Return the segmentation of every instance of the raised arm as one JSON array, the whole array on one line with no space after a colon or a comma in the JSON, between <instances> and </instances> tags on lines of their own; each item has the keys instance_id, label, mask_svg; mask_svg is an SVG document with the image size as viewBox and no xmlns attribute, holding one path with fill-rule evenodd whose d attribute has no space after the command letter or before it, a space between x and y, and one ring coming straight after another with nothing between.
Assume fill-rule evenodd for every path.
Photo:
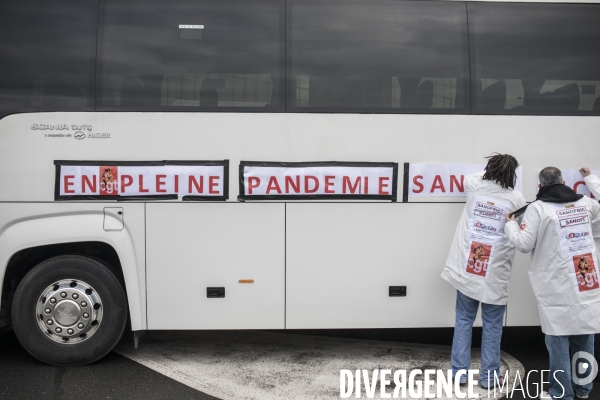
<instances>
[{"instance_id":1,"label":"raised arm","mask_svg":"<svg viewBox=\"0 0 600 400\"><path fill-rule=\"evenodd\" d=\"M600 204L596 201L591 198L589 202L589 206L591 217L591 222L593 234L593 238L600 239Z\"/></svg>"},{"instance_id":2,"label":"raised arm","mask_svg":"<svg viewBox=\"0 0 600 400\"><path fill-rule=\"evenodd\" d=\"M593 195L598 199L600 199L600 179L598 176L591 174L590 168L584 167L579 170L584 176L584 180L588 188Z\"/></svg>"},{"instance_id":3,"label":"raised arm","mask_svg":"<svg viewBox=\"0 0 600 400\"><path fill-rule=\"evenodd\" d=\"M505 234L513 245L520 251L526 254L535 248L539 226L541 222L540 209L535 205L531 205L526 211L523 217L522 223L520 226L512 215L506 217Z\"/></svg>"}]
</instances>

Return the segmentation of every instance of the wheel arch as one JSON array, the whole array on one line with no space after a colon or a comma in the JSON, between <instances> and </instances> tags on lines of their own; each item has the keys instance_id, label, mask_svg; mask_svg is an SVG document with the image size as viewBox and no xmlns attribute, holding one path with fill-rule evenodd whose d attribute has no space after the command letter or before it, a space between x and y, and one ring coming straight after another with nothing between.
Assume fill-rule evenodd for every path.
<instances>
[{"instance_id":1,"label":"wheel arch","mask_svg":"<svg viewBox=\"0 0 600 400\"><path fill-rule=\"evenodd\" d=\"M83 255L99 261L115 274L125 289L132 329L137 330L146 329L145 306L145 274L141 277L139 271L145 268L138 268L138 264L145 263L137 258L133 241L127 229L119 232L107 232L94 229L96 215L63 215L17 222L0 233L0 278L2 279L0 287L0 326L10 324L10 313L12 298L18 285L26 274L39 263L53 257L63 255ZM56 229L57 224L69 227L68 231Z\"/></svg>"}]
</instances>

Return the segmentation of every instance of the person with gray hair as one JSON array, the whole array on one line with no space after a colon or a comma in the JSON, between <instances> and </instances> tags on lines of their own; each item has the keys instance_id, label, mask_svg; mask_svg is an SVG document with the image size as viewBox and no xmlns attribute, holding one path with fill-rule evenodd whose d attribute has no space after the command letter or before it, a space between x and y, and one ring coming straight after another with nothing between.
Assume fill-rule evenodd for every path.
<instances>
[{"instance_id":1,"label":"person with gray hair","mask_svg":"<svg viewBox=\"0 0 600 400\"><path fill-rule=\"evenodd\" d=\"M549 354L550 368L548 393L542 391L540 398L572 400L575 396L584 399L588 398L595 375L589 368L594 352L594 334L600 333L600 287L597 270L599 255L593 237L600 237L600 204L586 196L578 194L564 184L561 171L554 167L546 167L539 174L539 190L536 200L525 209L520 227L512 214L506 216L505 232L509 240L520 252L531 253L530 281L537 300L541 324ZM586 353L590 354L588 359L582 357Z\"/></svg>"},{"instance_id":2,"label":"person with gray hair","mask_svg":"<svg viewBox=\"0 0 600 400\"><path fill-rule=\"evenodd\" d=\"M540 181L539 188L546 186L558 184L564 184L562 173L558 168L554 167L545 167L539 174L539 183Z\"/></svg>"}]
</instances>

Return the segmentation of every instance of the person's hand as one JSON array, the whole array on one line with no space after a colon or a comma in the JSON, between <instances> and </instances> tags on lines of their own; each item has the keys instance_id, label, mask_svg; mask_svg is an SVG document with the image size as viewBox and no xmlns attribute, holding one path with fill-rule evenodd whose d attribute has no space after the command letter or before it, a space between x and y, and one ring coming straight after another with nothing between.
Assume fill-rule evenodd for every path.
<instances>
[{"instance_id":1,"label":"person's hand","mask_svg":"<svg viewBox=\"0 0 600 400\"><path fill-rule=\"evenodd\" d=\"M508 213L505 218L505 222L516 221L516 219L512 213Z\"/></svg>"},{"instance_id":2,"label":"person's hand","mask_svg":"<svg viewBox=\"0 0 600 400\"><path fill-rule=\"evenodd\" d=\"M587 167L583 167L579 170L585 178L586 177L592 174L589 168Z\"/></svg>"}]
</instances>

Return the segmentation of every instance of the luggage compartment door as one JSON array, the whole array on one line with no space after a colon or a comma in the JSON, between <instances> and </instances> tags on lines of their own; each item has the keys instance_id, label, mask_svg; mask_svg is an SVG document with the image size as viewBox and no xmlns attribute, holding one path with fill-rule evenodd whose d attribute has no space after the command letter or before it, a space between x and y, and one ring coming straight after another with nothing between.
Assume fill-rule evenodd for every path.
<instances>
[{"instance_id":1,"label":"luggage compartment door","mask_svg":"<svg viewBox=\"0 0 600 400\"><path fill-rule=\"evenodd\" d=\"M438 205L433 204L367 203L320 203L310 204L296 203L287 205L287 329L393 328L432 327L450 327L454 325L456 290L439 276L443 269L457 223L464 207L462 203ZM402 296L402 286L406 286L406 295Z\"/></svg>"},{"instance_id":2,"label":"luggage compartment door","mask_svg":"<svg viewBox=\"0 0 600 400\"><path fill-rule=\"evenodd\" d=\"M278 204L173 202L146 204L148 325L149 329L284 329L285 314L285 204Z\"/></svg>"}]
</instances>

